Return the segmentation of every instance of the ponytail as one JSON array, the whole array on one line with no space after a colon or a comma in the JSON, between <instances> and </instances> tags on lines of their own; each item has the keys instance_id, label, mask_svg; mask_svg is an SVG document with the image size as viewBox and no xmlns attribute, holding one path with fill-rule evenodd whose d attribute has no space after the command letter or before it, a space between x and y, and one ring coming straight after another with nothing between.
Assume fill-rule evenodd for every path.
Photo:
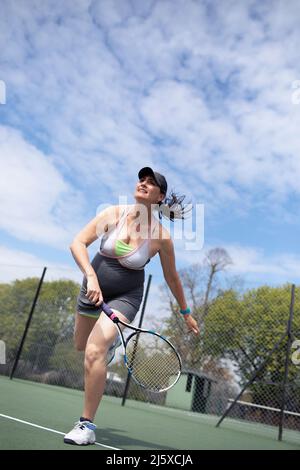
<instances>
[{"instance_id":1,"label":"ponytail","mask_svg":"<svg viewBox=\"0 0 300 470\"><path fill-rule=\"evenodd\" d=\"M179 196L172 190L169 196L165 198L164 202L158 202L159 207L158 209L159 217L160 221L163 215L167 219L174 221L174 219L185 219L188 213L193 207L186 207L189 205L183 203L184 198L185 200L185 195Z\"/></svg>"}]
</instances>

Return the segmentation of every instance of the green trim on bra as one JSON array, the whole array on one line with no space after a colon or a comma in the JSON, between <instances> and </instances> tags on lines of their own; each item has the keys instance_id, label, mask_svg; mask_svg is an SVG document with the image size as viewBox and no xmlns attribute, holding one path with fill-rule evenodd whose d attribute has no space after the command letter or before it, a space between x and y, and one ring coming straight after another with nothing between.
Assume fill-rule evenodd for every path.
<instances>
[{"instance_id":1,"label":"green trim on bra","mask_svg":"<svg viewBox=\"0 0 300 470\"><path fill-rule=\"evenodd\" d=\"M121 240L117 240L115 246L115 255L118 256L123 256L133 251L135 249L126 243Z\"/></svg>"}]
</instances>

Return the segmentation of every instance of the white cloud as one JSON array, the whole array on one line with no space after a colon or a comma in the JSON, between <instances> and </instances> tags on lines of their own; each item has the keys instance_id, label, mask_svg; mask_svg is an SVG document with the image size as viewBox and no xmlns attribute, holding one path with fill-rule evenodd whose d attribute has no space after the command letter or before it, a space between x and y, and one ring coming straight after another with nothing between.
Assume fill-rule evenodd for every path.
<instances>
[{"instance_id":1,"label":"white cloud","mask_svg":"<svg viewBox=\"0 0 300 470\"><path fill-rule=\"evenodd\" d=\"M10 282L18 279L22 279L30 277L41 277L44 267L48 267L45 276L45 280L55 280L64 278L73 280L76 282L81 283L82 279L82 275L80 271L62 263L55 263L24 251L15 249L8 248L4 246L0 246L0 282Z\"/></svg>"},{"instance_id":2,"label":"white cloud","mask_svg":"<svg viewBox=\"0 0 300 470\"><path fill-rule=\"evenodd\" d=\"M179 0L175 2L145 2L142 8L139 2L116 1L100 2L72 2L65 7L54 2L41 4L33 0L16 11L13 3L6 9L7 21L3 24L2 41L14 36L14 47L4 49L4 69L11 95L19 97L18 113L10 116L11 121L27 130L34 125L41 140L51 147L57 165L70 172L79 187L90 186L93 197L103 198L109 190L113 196L128 192L128 183L134 180L141 161L166 171L174 186L189 185L195 200L205 196L209 204L218 208L225 199L239 205L238 191L246 191L250 202L256 203L263 193L267 205L271 197L282 204L294 191L299 194L298 180L300 175L298 127L299 109L291 104L291 82L297 78L297 67L299 31L295 17L299 9L296 2L290 2L288 11L281 2L271 3L273 8L265 8L258 2L226 2L215 4ZM24 113L31 118L22 122L17 116ZM184 170L184 183L180 176Z\"/></svg>"},{"instance_id":3,"label":"white cloud","mask_svg":"<svg viewBox=\"0 0 300 470\"><path fill-rule=\"evenodd\" d=\"M20 132L7 127L0 126L0 156L1 162L0 185L0 228L19 239L42 243L60 248L68 246L74 235L76 223L72 219L75 213L79 214L83 204L81 195L68 184L53 164L50 157L48 157L33 145L24 140Z\"/></svg>"},{"instance_id":4,"label":"white cloud","mask_svg":"<svg viewBox=\"0 0 300 470\"><path fill-rule=\"evenodd\" d=\"M252 246L243 246L236 244L221 243L219 245L227 251L233 263L227 266L226 271L229 275L239 276L250 284L273 283L300 282L300 256L296 253L285 252L277 254L267 254L263 248ZM206 244L202 250L197 252L188 251L184 249L184 242L177 242L176 251L176 258L178 261L178 266L183 267L196 263L202 263L207 252L214 247Z\"/></svg>"}]
</instances>

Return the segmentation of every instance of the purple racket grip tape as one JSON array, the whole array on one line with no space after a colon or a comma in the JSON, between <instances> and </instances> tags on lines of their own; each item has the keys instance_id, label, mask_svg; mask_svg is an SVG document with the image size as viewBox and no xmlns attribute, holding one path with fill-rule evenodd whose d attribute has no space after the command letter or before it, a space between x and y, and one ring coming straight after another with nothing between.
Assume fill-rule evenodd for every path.
<instances>
[{"instance_id":1,"label":"purple racket grip tape","mask_svg":"<svg viewBox=\"0 0 300 470\"><path fill-rule=\"evenodd\" d=\"M111 320L115 320L113 319L118 318L110 308L108 305L103 302L101 305L102 310L109 316Z\"/></svg>"}]
</instances>

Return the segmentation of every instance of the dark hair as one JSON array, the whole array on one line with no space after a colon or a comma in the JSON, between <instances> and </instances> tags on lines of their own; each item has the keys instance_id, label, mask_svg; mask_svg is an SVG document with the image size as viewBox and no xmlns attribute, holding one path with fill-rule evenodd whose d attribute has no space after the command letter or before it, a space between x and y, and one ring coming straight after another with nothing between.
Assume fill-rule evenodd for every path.
<instances>
[{"instance_id":1,"label":"dark hair","mask_svg":"<svg viewBox=\"0 0 300 470\"><path fill-rule=\"evenodd\" d=\"M163 215L167 219L174 221L174 219L185 219L187 214L193 208L191 207L187 208L187 204L184 204L183 201L185 199L185 195L178 196L173 190L171 190L171 193L165 197L164 201L158 203L159 207L158 209L159 217L160 221Z\"/></svg>"}]
</instances>

